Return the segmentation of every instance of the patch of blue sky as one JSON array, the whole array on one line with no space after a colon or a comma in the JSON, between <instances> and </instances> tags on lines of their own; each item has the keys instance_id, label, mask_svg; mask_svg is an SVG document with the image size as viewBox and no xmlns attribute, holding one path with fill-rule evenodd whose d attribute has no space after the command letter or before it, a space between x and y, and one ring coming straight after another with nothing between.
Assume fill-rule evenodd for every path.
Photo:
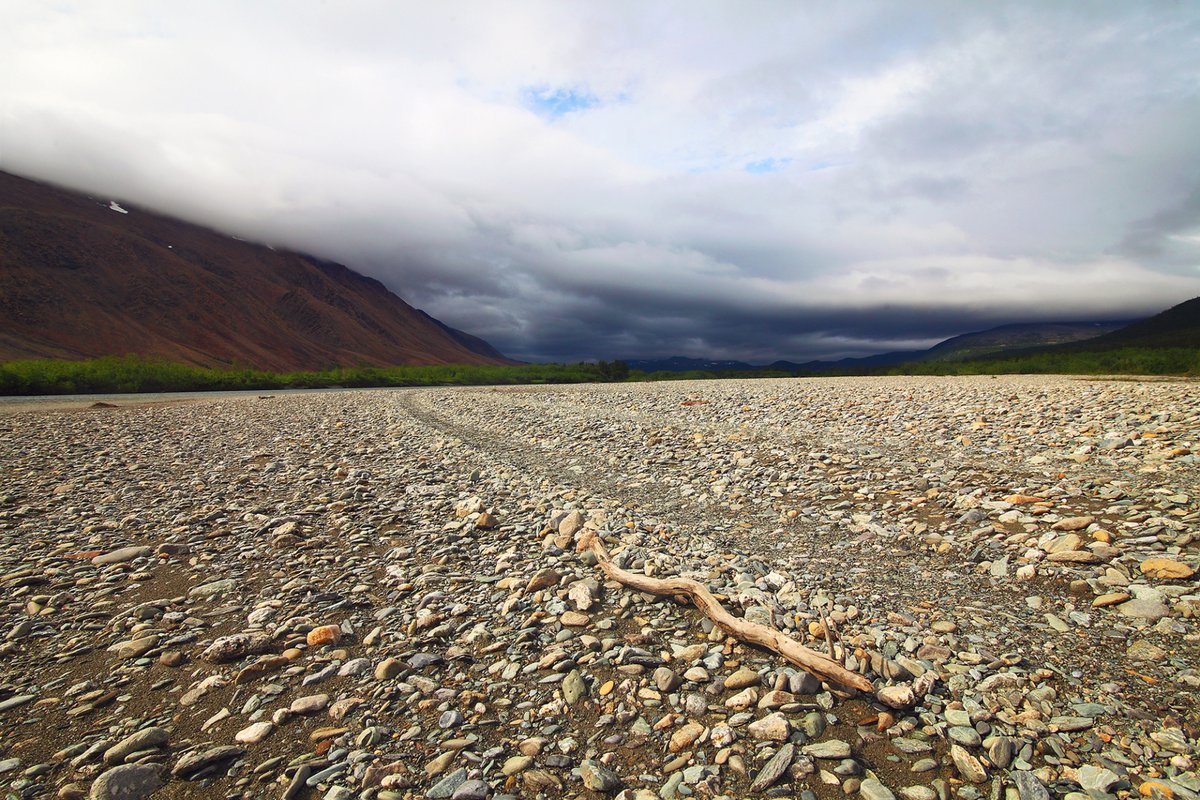
<instances>
[{"instance_id":1,"label":"patch of blue sky","mask_svg":"<svg viewBox=\"0 0 1200 800\"><path fill-rule=\"evenodd\" d=\"M770 173L777 172L787 167L794 160L791 158L768 158L760 160L746 163L743 167L744 171L757 174Z\"/></svg>"},{"instance_id":2,"label":"patch of blue sky","mask_svg":"<svg viewBox=\"0 0 1200 800\"><path fill-rule=\"evenodd\" d=\"M540 116L552 118L558 118L570 113L589 109L599 105L599 99L594 95L584 90L567 87L553 87L542 86L525 88L522 93L526 106Z\"/></svg>"}]
</instances>

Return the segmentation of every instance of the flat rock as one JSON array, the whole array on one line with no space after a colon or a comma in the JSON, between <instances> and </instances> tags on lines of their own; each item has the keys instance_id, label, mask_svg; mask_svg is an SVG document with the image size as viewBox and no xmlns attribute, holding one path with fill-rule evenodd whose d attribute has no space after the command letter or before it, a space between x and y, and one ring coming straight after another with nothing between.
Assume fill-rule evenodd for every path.
<instances>
[{"instance_id":1,"label":"flat rock","mask_svg":"<svg viewBox=\"0 0 1200 800\"><path fill-rule=\"evenodd\" d=\"M162 768L158 765L148 764L119 765L102 773L92 784L88 794L89 800L142 800L149 797L164 784Z\"/></svg>"},{"instance_id":2,"label":"flat rock","mask_svg":"<svg viewBox=\"0 0 1200 800\"><path fill-rule=\"evenodd\" d=\"M704 732L706 727L696 722L690 722L677 729L671 736L668 748L669 752L677 753L688 748L699 739Z\"/></svg>"},{"instance_id":3,"label":"flat rock","mask_svg":"<svg viewBox=\"0 0 1200 800\"><path fill-rule=\"evenodd\" d=\"M725 688L731 690L738 690L749 687L758 685L761 680L760 675L755 671L745 668L741 668L724 679L724 684Z\"/></svg>"},{"instance_id":4,"label":"flat rock","mask_svg":"<svg viewBox=\"0 0 1200 800\"><path fill-rule=\"evenodd\" d=\"M124 563L139 558L150 557L154 552L154 548L146 546L130 546L111 551L91 558L91 563L95 565L100 566Z\"/></svg>"},{"instance_id":5,"label":"flat rock","mask_svg":"<svg viewBox=\"0 0 1200 800\"><path fill-rule=\"evenodd\" d=\"M258 655L266 652L272 647L272 641L270 636L260 633L240 633L217 638L208 648L203 651L201 658L211 663L218 664L235 661L250 655Z\"/></svg>"},{"instance_id":6,"label":"flat rock","mask_svg":"<svg viewBox=\"0 0 1200 800\"><path fill-rule=\"evenodd\" d=\"M1169 615L1169 608L1163 603L1151 598L1135 598L1116 606L1117 611L1126 617L1156 621Z\"/></svg>"},{"instance_id":7,"label":"flat rock","mask_svg":"<svg viewBox=\"0 0 1200 800\"><path fill-rule=\"evenodd\" d=\"M961 745L953 744L950 750L951 758L961 778L970 783L982 783L988 779L988 773L980 761Z\"/></svg>"},{"instance_id":8,"label":"flat rock","mask_svg":"<svg viewBox=\"0 0 1200 800\"><path fill-rule=\"evenodd\" d=\"M332 645L338 643L342 637L342 631L339 625L323 625L314 628L307 633L306 638L306 642L309 647L318 647L328 645Z\"/></svg>"},{"instance_id":9,"label":"flat rock","mask_svg":"<svg viewBox=\"0 0 1200 800\"><path fill-rule=\"evenodd\" d=\"M1196 570L1187 564L1176 560L1165 558L1152 558L1141 561L1139 568L1141 573L1151 578L1165 580L1182 580L1190 578L1195 574Z\"/></svg>"},{"instance_id":10,"label":"flat rock","mask_svg":"<svg viewBox=\"0 0 1200 800\"><path fill-rule=\"evenodd\" d=\"M1130 644L1126 650L1126 656L1133 663L1144 662L1158 663L1167 657L1167 652L1163 649L1146 640L1137 640Z\"/></svg>"},{"instance_id":11,"label":"flat rock","mask_svg":"<svg viewBox=\"0 0 1200 800\"><path fill-rule=\"evenodd\" d=\"M1077 778L1081 787L1094 800L1107 800L1110 796L1109 789L1120 780L1119 776L1110 770L1092 765L1084 765L1077 770Z\"/></svg>"},{"instance_id":12,"label":"flat rock","mask_svg":"<svg viewBox=\"0 0 1200 800\"><path fill-rule=\"evenodd\" d=\"M1039 779L1030 772L1022 770L1015 770L1010 773L1010 777L1017 786L1020 800L1051 800L1049 792Z\"/></svg>"},{"instance_id":13,"label":"flat rock","mask_svg":"<svg viewBox=\"0 0 1200 800\"><path fill-rule=\"evenodd\" d=\"M859 788L860 796L865 800L896 800L894 793L883 784L877 778L867 778L862 781Z\"/></svg>"},{"instance_id":14,"label":"flat rock","mask_svg":"<svg viewBox=\"0 0 1200 800\"><path fill-rule=\"evenodd\" d=\"M244 744L252 744L260 742L267 738L274 728L274 725L268 721L260 721L251 724L236 733L234 738L236 742Z\"/></svg>"},{"instance_id":15,"label":"flat rock","mask_svg":"<svg viewBox=\"0 0 1200 800\"><path fill-rule=\"evenodd\" d=\"M549 588L557 585L561 579L561 575L556 569L548 567L540 570L530 578L526 585L525 589L526 593L532 593L540 590Z\"/></svg>"},{"instance_id":16,"label":"flat rock","mask_svg":"<svg viewBox=\"0 0 1200 800\"><path fill-rule=\"evenodd\" d=\"M777 783L791 765L795 755L796 749L794 744L788 742L781 746L754 778L750 788L750 792L761 792Z\"/></svg>"},{"instance_id":17,"label":"flat rock","mask_svg":"<svg viewBox=\"0 0 1200 800\"><path fill-rule=\"evenodd\" d=\"M788 718L781 712L775 712L750 724L747 729L751 736L759 740L786 741L790 735L791 727Z\"/></svg>"},{"instance_id":18,"label":"flat rock","mask_svg":"<svg viewBox=\"0 0 1200 800\"><path fill-rule=\"evenodd\" d=\"M1058 531L1078 531L1086 528L1092 524L1095 520L1094 516L1087 515L1061 519L1052 525L1052 529Z\"/></svg>"},{"instance_id":19,"label":"flat rock","mask_svg":"<svg viewBox=\"0 0 1200 800\"><path fill-rule=\"evenodd\" d=\"M164 747L168 742L170 733L167 729L160 727L151 727L136 732L127 737L104 752L103 759L104 763L110 765L122 764L127 756L136 752Z\"/></svg>"},{"instance_id":20,"label":"flat rock","mask_svg":"<svg viewBox=\"0 0 1200 800\"><path fill-rule=\"evenodd\" d=\"M622 783L617 774L607 767L591 760L585 760L579 765L580 775L584 786L590 790L607 793L615 791L621 787Z\"/></svg>"},{"instance_id":21,"label":"flat rock","mask_svg":"<svg viewBox=\"0 0 1200 800\"><path fill-rule=\"evenodd\" d=\"M565 676L562 682L562 689L564 700L570 705L574 705L588 694L588 687L582 676L578 670L573 670Z\"/></svg>"},{"instance_id":22,"label":"flat rock","mask_svg":"<svg viewBox=\"0 0 1200 800\"><path fill-rule=\"evenodd\" d=\"M840 740L833 739L804 745L801 751L806 755L816 758L829 760L850 758L852 751L850 743Z\"/></svg>"},{"instance_id":23,"label":"flat rock","mask_svg":"<svg viewBox=\"0 0 1200 800\"><path fill-rule=\"evenodd\" d=\"M18 694L0 701L0 711L5 711L25 705L37 699L38 695L32 694Z\"/></svg>"},{"instance_id":24,"label":"flat rock","mask_svg":"<svg viewBox=\"0 0 1200 800\"><path fill-rule=\"evenodd\" d=\"M1091 603L1094 608L1107 607L1120 604L1130 599L1131 595L1125 592L1111 592L1096 596Z\"/></svg>"},{"instance_id":25,"label":"flat rock","mask_svg":"<svg viewBox=\"0 0 1200 800\"><path fill-rule=\"evenodd\" d=\"M199 773L212 766L238 758L245 753L244 748L233 746L219 746L188 753L179 759L171 771L172 776L186 780L190 780Z\"/></svg>"},{"instance_id":26,"label":"flat rock","mask_svg":"<svg viewBox=\"0 0 1200 800\"><path fill-rule=\"evenodd\" d=\"M305 715L318 713L324 710L328 706L330 698L328 694L316 694L295 699L290 705L289 708L292 713Z\"/></svg>"},{"instance_id":27,"label":"flat rock","mask_svg":"<svg viewBox=\"0 0 1200 800\"><path fill-rule=\"evenodd\" d=\"M916 702L916 696L912 687L905 685L888 685L877 691L876 696L879 701L892 708L902 710L912 707Z\"/></svg>"},{"instance_id":28,"label":"flat rock","mask_svg":"<svg viewBox=\"0 0 1200 800\"><path fill-rule=\"evenodd\" d=\"M424 795L431 800L447 800L452 797L459 788L467 782L467 770L460 768L439 780Z\"/></svg>"}]
</instances>

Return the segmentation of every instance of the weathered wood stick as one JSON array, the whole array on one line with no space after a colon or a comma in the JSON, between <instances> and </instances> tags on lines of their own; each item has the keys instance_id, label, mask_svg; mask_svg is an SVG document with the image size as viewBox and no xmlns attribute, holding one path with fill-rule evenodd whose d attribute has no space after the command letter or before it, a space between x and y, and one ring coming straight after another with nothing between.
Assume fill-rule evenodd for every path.
<instances>
[{"instance_id":1,"label":"weathered wood stick","mask_svg":"<svg viewBox=\"0 0 1200 800\"><path fill-rule=\"evenodd\" d=\"M870 694L874 687L864 676L848 670L836 661L806 647L776 629L735 617L699 582L682 577L654 578L629 572L617 566L594 531L588 530L581 533L577 545L578 553L590 549L596 558L597 565L608 577L636 590L663 596L685 596L704 614L725 632L741 641L763 647L825 680Z\"/></svg>"}]
</instances>

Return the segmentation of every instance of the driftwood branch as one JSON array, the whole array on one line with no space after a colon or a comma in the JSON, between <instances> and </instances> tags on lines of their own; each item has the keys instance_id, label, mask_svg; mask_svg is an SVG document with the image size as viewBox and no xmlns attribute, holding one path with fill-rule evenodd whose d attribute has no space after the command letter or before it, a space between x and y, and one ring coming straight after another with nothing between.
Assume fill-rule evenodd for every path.
<instances>
[{"instance_id":1,"label":"driftwood branch","mask_svg":"<svg viewBox=\"0 0 1200 800\"><path fill-rule=\"evenodd\" d=\"M586 530L580 533L576 551L591 550L597 560L597 565L608 577L636 590L663 596L685 596L703 613L725 632L741 641L763 647L825 680L867 693L873 693L873 685L863 676L847 669L836 661L804 646L776 629L733 616L700 582L681 577L655 578L629 572L617 566L594 531Z\"/></svg>"}]
</instances>

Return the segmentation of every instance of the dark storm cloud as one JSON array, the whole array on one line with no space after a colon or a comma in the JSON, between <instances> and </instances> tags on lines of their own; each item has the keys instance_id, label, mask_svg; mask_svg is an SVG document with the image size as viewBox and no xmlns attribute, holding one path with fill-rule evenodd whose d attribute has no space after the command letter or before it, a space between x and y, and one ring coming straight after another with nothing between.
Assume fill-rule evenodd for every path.
<instances>
[{"instance_id":1,"label":"dark storm cloud","mask_svg":"<svg viewBox=\"0 0 1200 800\"><path fill-rule=\"evenodd\" d=\"M376 276L412 303L518 357L558 359L683 355L769 360L835 357L922 346L955 334L1006 322L1130 318L1200 295L1200 81L1200 10L1188 4L800 4L471 3L446 12L413 3L152 3L131 1L114 5L15 4L6 12L7 42L0 56L0 167L194 219L241 236L313 252Z\"/></svg>"}]
</instances>

